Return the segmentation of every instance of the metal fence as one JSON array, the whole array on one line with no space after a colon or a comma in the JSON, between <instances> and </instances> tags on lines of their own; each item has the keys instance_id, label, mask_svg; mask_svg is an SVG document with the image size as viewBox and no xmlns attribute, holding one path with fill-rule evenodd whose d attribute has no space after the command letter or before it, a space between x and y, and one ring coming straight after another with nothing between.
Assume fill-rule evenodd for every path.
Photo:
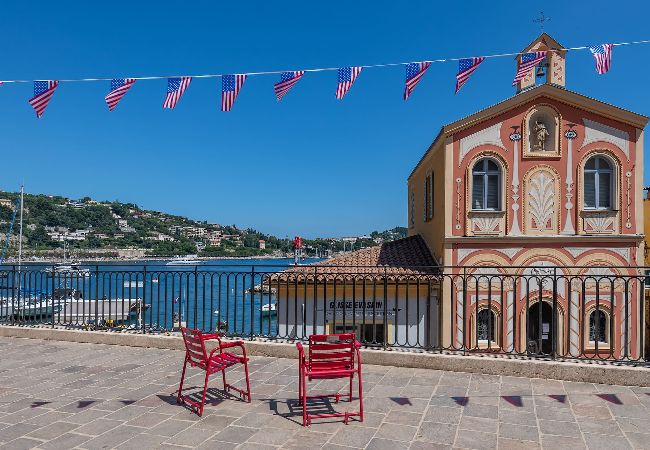
<instances>
[{"instance_id":1,"label":"metal fence","mask_svg":"<svg viewBox=\"0 0 650 450\"><path fill-rule=\"evenodd\" d=\"M234 337L302 340L315 333L355 332L362 343L370 347L419 349L423 351L623 362L646 364L645 281L645 268L635 267L364 267L306 266L278 267L247 265L198 265L190 267L126 266L122 267L98 266L49 267L43 266L4 266L0 272L0 323L14 325L36 325L153 333L175 332L181 326L209 331L217 330Z\"/></svg>"}]
</instances>

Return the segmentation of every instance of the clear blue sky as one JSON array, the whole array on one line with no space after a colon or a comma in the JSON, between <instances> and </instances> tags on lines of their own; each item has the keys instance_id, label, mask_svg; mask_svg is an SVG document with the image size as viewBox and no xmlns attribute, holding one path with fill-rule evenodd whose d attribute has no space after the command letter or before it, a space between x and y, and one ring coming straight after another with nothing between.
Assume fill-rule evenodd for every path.
<instances>
[{"instance_id":1,"label":"clear blue sky","mask_svg":"<svg viewBox=\"0 0 650 450\"><path fill-rule=\"evenodd\" d=\"M254 228L279 235L330 236L359 234L406 224L406 178L436 134L440 126L513 95L514 60L509 57L486 61L458 95L453 94L457 63L434 64L407 103L402 100L404 67L365 70L343 102L335 100L336 72L307 74L279 105L271 88L279 76L250 77L230 113L219 112L220 79L194 80L175 111L161 109L167 81L139 81L113 113L108 112L103 99L109 88L109 82L61 84L43 119L37 120L27 101L32 95L32 84L0 86L0 144L3 168L0 189L15 190L23 179L29 192L132 202L144 207L216 222ZM468 1L462 3L422 1L312 2L177 2L29 2L5 0L0 17L1 79L48 79L240 72L370 64L519 51L540 33L533 21L540 8L529 3ZM558 9L544 11L551 19L545 29L565 46L648 39L647 20L650 7L644 1L631 4L600 2L556 2ZM568 88L642 114L650 114L648 76L650 45L615 48L611 73L598 77L589 51L570 53L567 64Z\"/></svg>"}]
</instances>

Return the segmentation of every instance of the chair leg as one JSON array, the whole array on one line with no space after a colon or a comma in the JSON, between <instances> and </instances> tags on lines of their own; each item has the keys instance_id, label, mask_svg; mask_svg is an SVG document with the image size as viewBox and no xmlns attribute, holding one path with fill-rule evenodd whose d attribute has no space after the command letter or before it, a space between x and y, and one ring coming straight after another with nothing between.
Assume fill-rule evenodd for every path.
<instances>
[{"instance_id":1,"label":"chair leg","mask_svg":"<svg viewBox=\"0 0 650 450\"><path fill-rule=\"evenodd\" d=\"M202 416L207 389L208 385L208 382L209 372L206 370L205 380L200 407L199 412L199 416Z\"/></svg>"},{"instance_id":2,"label":"chair leg","mask_svg":"<svg viewBox=\"0 0 650 450\"><path fill-rule=\"evenodd\" d=\"M361 367L359 367L358 374L358 381L359 401L359 406L360 420L362 423L364 418L363 411L363 401L362 386L362 382Z\"/></svg>"},{"instance_id":3,"label":"chair leg","mask_svg":"<svg viewBox=\"0 0 650 450\"><path fill-rule=\"evenodd\" d=\"M352 402L352 393L353 377L353 373L349 378L349 402Z\"/></svg>"},{"instance_id":4,"label":"chair leg","mask_svg":"<svg viewBox=\"0 0 650 450\"><path fill-rule=\"evenodd\" d=\"M249 403L251 402L251 395L249 378L248 363L248 359L244 360L244 365L246 384L247 392L246 396Z\"/></svg>"},{"instance_id":5,"label":"chair leg","mask_svg":"<svg viewBox=\"0 0 650 450\"><path fill-rule=\"evenodd\" d=\"M188 360L186 356L183 368L179 387L177 397L177 404L180 404L182 401L182 390L184 382L184 379Z\"/></svg>"},{"instance_id":6,"label":"chair leg","mask_svg":"<svg viewBox=\"0 0 650 450\"><path fill-rule=\"evenodd\" d=\"M302 378L302 393L301 397L303 413L303 425L305 428L308 424L308 420L306 408L306 381L304 375L300 378Z\"/></svg>"},{"instance_id":7,"label":"chair leg","mask_svg":"<svg viewBox=\"0 0 650 450\"><path fill-rule=\"evenodd\" d=\"M223 391L227 393L228 391L227 385L226 378L225 370L222 371Z\"/></svg>"}]
</instances>

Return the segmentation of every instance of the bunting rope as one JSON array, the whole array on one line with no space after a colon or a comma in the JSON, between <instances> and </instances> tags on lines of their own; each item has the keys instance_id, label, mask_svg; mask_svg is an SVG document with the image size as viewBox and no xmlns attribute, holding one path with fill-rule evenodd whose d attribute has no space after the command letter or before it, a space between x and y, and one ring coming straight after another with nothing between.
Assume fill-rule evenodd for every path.
<instances>
[{"instance_id":1,"label":"bunting rope","mask_svg":"<svg viewBox=\"0 0 650 450\"><path fill-rule=\"evenodd\" d=\"M462 58L458 57L427 60L422 60L409 62L389 63L363 65L357 66L364 69L371 68L406 66L410 64L427 63L439 63L459 61L472 58L489 58L510 57L524 55L526 52L513 52L511 53L501 53L488 55L477 57L466 57ZM128 77L134 80L155 80L184 77L199 78L222 78L228 75L224 73L220 74L178 75ZM66 83L75 82L111 81L116 77L96 77L93 78L58 79L57 81ZM272 71L246 72L239 74L241 75L252 76L282 74L287 72L287 70L274 70ZM310 73L332 71L338 71L340 67L325 67L323 68L300 69L301 71ZM44 77L39 79L30 79L0 80L0 83L32 83L38 81L44 80ZM644 44L650 43L650 40L640 40L636 41L624 42L608 44L612 46L622 46ZM587 50L591 46L579 46L556 49L549 49L548 52Z\"/></svg>"}]
</instances>

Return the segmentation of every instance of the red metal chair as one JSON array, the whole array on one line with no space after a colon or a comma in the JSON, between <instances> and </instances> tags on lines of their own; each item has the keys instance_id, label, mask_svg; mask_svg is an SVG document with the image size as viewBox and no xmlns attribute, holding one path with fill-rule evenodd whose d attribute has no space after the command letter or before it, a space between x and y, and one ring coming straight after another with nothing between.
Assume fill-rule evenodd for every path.
<instances>
[{"instance_id":1,"label":"red metal chair","mask_svg":"<svg viewBox=\"0 0 650 450\"><path fill-rule=\"evenodd\" d=\"M362 372L361 358L359 350L360 346L354 333L343 333L345 334L313 335L309 337L308 359L301 342L296 343L299 354L299 402L303 410L303 426L310 425L312 419L339 417L344 417L344 423L347 424L350 417L358 416L363 423ZM353 412L318 414L307 414L307 399L335 397L337 404L342 394L340 393L310 396L306 395L306 382L315 379L324 379L349 378L349 393L344 395L348 395L348 401L352 402L352 390L353 378L356 373L358 377L359 405L359 411Z\"/></svg>"},{"instance_id":2,"label":"red metal chair","mask_svg":"<svg viewBox=\"0 0 650 450\"><path fill-rule=\"evenodd\" d=\"M190 330L181 326L182 334L186 349L186 354L177 399L178 404L185 403L189 404L199 416L202 416L207 389L209 376L221 371L224 389L227 393L231 390L238 392L240 396L249 402L251 401L248 368L247 364L248 360L244 343L242 341L222 342L219 333L209 334L204 334L198 329ZM205 381L200 404L182 393L187 364L205 371ZM243 364L246 378L246 392L227 383L225 370L237 364ZM205 342L209 340L218 340L218 345L208 354L206 350ZM223 350L231 347L241 347L242 355Z\"/></svg>"}]
</instances>

